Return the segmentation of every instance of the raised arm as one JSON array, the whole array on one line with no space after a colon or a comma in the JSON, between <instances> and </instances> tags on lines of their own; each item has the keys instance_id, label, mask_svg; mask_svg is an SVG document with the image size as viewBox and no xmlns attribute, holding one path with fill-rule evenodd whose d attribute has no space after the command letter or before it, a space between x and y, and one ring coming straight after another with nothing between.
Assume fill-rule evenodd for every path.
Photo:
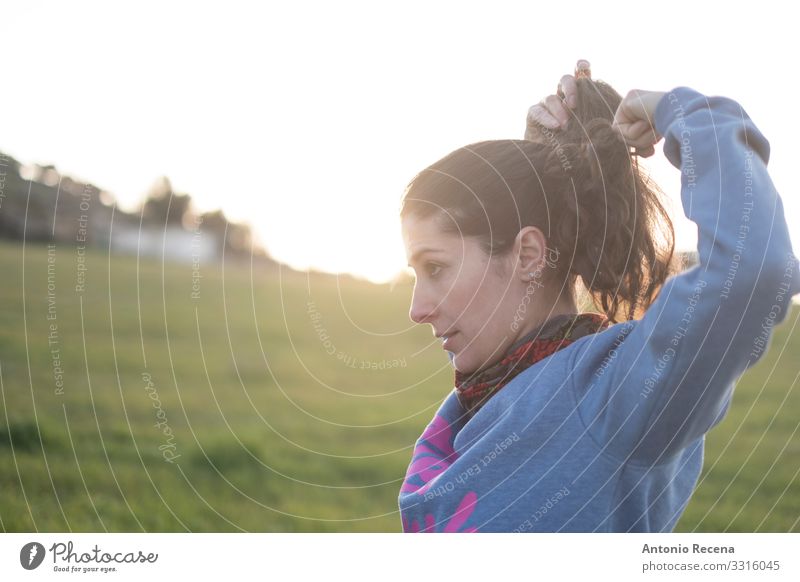
<instances>
[{"instance_id":1,"label":"raised arm","mask_svg":"<svg viewBox=\"0 0 800 582\"><path fill-rule=\"evenodd\" d=\"M655 134L665 136L664 154L681 173L681 200L686 215L697 224L699 264L668 280L640 322L614 325L606 334L618 337L613 351L597 361L588 361L590 352L579 348L575 354L573 379L580 413L591 434L615 456L660 462L698 438L725 416L734 381L761 357L769 343L773 326L783 321L790 307L792 296L800 291L800 268L792 250L782 202L766 170L770 145L738 103L728 98L704 96L690 88L680 87L660 96L654 111Z\"/></svg>"}]
</instances>

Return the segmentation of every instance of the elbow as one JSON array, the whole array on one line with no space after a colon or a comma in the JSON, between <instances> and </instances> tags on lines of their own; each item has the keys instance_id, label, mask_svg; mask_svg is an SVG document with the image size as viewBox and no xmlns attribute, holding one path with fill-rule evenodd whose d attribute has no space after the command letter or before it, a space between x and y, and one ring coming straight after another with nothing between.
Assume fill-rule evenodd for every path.
<instances>
[{"instance_id":1,"label":"elbow","mask_svg":"<svg viewBox=\"0 0 800 582\"><path fill-rule=\"evenodd\" d=\"M737 294L749 297L754 294L768 298L780 287L790 297L800 291L800 264L794 254L788 236L788 228L773 228L769 234L749 232L750 236L740 236L737 242L716 240L715 245L720 252L714 270L721 278L722 296Z\"/></svg>"},{"instance_id":2,"label":"elbow","mask_svg":"<svg viewBox=\"0 0 800 582\"><path fill-rule=\"evenodd\" d=\"M778 302L782 302L788 305L794 295L800 292L800 263L790 250L781 255L773 256L765 262L761 273L758 278L758 290L764 295L765 299L772 299Z\"/></svg>"},{"instance_id":3,"label":"elbow","mask_svg":"<svg viewBox=\"0 0 800 582\"><path fill-rule=\"evenodd\" d=\"M762 327L765 321L770 328L780 323L785 319L791 309L792 297L800 292L800 265L797 259L789 252L782 260L773 260L765 263L750 288L752 292L747 299L748 310L759 313L763 316Z\"/></svg>"}]
</instances>

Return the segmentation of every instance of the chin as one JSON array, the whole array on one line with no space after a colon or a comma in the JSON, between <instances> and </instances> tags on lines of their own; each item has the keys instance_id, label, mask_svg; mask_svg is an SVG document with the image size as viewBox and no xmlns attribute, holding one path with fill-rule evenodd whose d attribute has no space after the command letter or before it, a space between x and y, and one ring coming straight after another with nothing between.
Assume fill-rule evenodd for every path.
<instances>
[{"instance_id":1,"label":"chin","mask_svg":"<svg viewBox=\"0 0 800 582\"><path fill-rule=\"evenodd\" d=\"M461 356L448 352L450 355L451 363L455 369L459 372L463 374L468 374L473 372L478 368L475 364L470 362L466 360Z\"/></svg>"}]
</instances>

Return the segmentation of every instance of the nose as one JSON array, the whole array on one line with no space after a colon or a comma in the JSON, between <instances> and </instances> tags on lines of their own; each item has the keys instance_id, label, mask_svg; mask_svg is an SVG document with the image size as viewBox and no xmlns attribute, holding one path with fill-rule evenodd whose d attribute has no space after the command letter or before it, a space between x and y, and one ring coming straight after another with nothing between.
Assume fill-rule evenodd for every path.
<instances>
[{"instance_id":1,"label":"nose","mask_svg":"<svg viewBox=\"0 0 800 582\"><path fill-rule=\"evenodd\" d=\"M409 316L412 321L419 324L428 322L430 319L431 313L435 304L429 294L425 293L418 285L415 285L413 292Z\"/></svg>"}]
</instances>

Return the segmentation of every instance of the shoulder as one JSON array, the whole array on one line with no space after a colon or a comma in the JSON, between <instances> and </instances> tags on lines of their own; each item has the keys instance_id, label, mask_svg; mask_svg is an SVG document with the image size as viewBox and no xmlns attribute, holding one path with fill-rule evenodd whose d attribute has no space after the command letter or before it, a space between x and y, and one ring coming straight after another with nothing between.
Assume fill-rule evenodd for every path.
<instances>
[{"instance_id":1,"label":"shoulder","mask_svg":"<svg viewBox=\"0 0 800 582\"><path fill-rule=\"evenodd\" d=\"M615 324L602 331L582 337L563 350L569 353L570 358L569 363L570 368L591 367L609 357L613 357L617 348L623 344L639 323L636 319Z\"/></svg>"},{"instance_id":2,"label":"shoulder","mask_svg":"<svg viewBox=\"0 0 800 582\"><path fill-rule=\"evenodd\" d=\"M631 350L630 339L632 333L639 325L639 320L631 320L612 325L603 331L588 335L581 338L563 350L568 358L565 363L566 367L565 373L567 380L576 394L577 400L589 387L604 384L610 380L613 369L622 352ZM638 348L643 349L644 345Z\"/></svg>"}]
</instances>

